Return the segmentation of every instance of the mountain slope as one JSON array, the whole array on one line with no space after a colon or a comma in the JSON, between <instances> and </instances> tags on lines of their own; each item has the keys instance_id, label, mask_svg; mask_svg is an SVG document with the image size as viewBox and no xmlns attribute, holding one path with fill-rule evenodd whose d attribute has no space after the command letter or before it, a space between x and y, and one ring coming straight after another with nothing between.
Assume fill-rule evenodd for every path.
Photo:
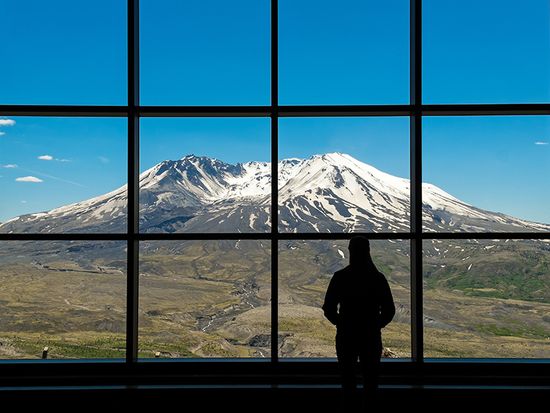
<instances>
[{"instance_id":1,"label":"mountain slope","mask_svg":"<svg viewBox=\"0 0 550 413\"><path fill-rule=\"evenodd\" d=\"M233 165L212 158L189 155L175 161L164 161L140 174L140 227L143 232L265 232L270 231L271 189L271 164L266 162L250 162ZM330 153L303 159L285 159L278 163L279 230L283 232L346 232L357 231L380 232L400 232L409 230L410 208L410 184L408 179L391 176L346 154ZM126 228L126 185L111 192L85 201L43 212L16 217L0 225L0 232L38 233L57 232L124 232ZM423 220L426 231L549 231L550 225L535 223L480 209L463 202L432 184L423 184Z\"/></svg>"}]
</instances>

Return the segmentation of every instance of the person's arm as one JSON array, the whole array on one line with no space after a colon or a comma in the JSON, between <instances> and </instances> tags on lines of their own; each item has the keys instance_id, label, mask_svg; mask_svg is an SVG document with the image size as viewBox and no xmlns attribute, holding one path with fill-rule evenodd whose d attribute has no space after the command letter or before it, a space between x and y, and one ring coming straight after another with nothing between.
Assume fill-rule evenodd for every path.
<instances>
[{"instance_id":1,"label":"person's arm","mask_svg":"<svg viewBox=\"0 0 550 413\"><path fill-rule=\"evenodd\" d=\"M385 327L391 322L394 316L396 311L394 302L390 287L385 277L381 273L382 281L381 295L380 306L380 327L381 329Z\"/></svg>"},{"instance_id":2,"label":"person's arm","mask_svg":"<svg viewBox=\"0 0 550 413\"><path fill-rule=\"evenodd\" d=\"M333 276L330 282L326 292L324 303L322 307L325 317L334 325L336 325L338 321L338 305L339 301L337 288L336 284L336 276Z\"/></svg>"}]
</instances>

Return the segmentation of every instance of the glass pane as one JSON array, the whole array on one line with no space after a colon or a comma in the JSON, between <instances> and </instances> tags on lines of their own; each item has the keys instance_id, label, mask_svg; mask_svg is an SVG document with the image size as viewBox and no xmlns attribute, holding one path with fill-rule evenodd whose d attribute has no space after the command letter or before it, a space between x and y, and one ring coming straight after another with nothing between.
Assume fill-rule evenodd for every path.
<instances>
[{"instance_id":1,"label":"glass pane","mask_svg":"<svg viewBox=\"0 0 550 413\"><path fill-rule=\"evenodd\" d=\"M423 184L423 227L425 231L462 232L513 232L550 231L550 180L550 116L493 116L489 117L440 117L424 118L423 145L423 180L429 184Z\"/></svg>"},{"instance_id":2,"label":"glass pane","mask_svg":"<svg viewBox=\"0 0 550 413\"><path fill-rule=\"evenodd\" d=\"M0 27L0 37L2 41L2 63L0 67L0 79L3 79L0 94L0 104L38 104L121 105L127 103L127 26L126 1L98 0L91 2L64 0L2 1L2 23Z\"/></svg>"},{"instance_id":3,"label":"glass pane","mask_svg":"<svg viewBox=\"0 0 550 413\"><path fill-rule=\"evenodd\" d=\"M1 241L0 247L0 301L2 308L0 315L0 359L34 359L43 357L44 348L48 347L47 358L59 359L92 358L125 358L126 298L126 242L88 241Z\"/></svg>"},{"instance_id":4,"label":"glass pane","mask_svg":"<svg viewBox=\"0 0 550 413\"><path fill-rule=\"evenodd\" d=\"M271 270L270 243L265 241L238 240L234 241L173 241L143 242L140 246L140 276L139 347L140 357L153 357L158 352L161 358L212 357L270 357L270 326Z\"/></svg>"},{"instance_id":5,"label":"glass pane","mask_svg":"<svg viewBox=\"0 0 550 413\"><path fill-rule=\"evenodd\" d=\"M126 193L127 171L127 120L117 118L60 118L14 117L15 118L0 118L0 189L0 233L121 233L127 230L127 197Z\"/></svg>"},{"instance_id":6,"label":"glass pane","mask_svg":"<svg viewBox=\"0 0 550 413\"><path fill-rule=\"evenodd\" d=\"M409 118L286 118L280 120L279 159L279 232L400 232L409 231L410 204L409 171Z\"/></svg>"},{"instance_id":7,"label":"glass pane","mask_svg":"<svg viewBox=\"0 0 550 413\"><path fill-rule=\"evenodd\" d=\"M322 0L279 0L279 43L280 103L287 104L403 104L409 103L409 0L342 0L338 2Z\"/></svg>"},{"instance_id":8,"label":"glass pane","mask_svg":"<svg viewBox=\"0 0 550 413\"><path fill-rule=\"evenodd\" d=\"M270 149L270 120L262 118L171 118L167 119L141 119L140 227L141 232L216 232L220 233L255 232L270 232L270 204L271 184Z\"/></svg>"},{"instance_id":9,"label":"glass pane","mask_svg":"<svg viewBox=\"0 0 550 413\"><path fill-rule=\"evenodd\" d=\"M266 0L236 0L232 1L216 0L190 1L170 0L141 0L140 18L141 102L146 105L268 105L270 101L270 2Z\"/></svg>"},{"instance_id":10,"label":"glass pane","mask_svg":"<svg viewBox=\"0 0 550 413\"><path fill-rule=\"evenodd\" d=\"M424 245L424 287L425 357L482 358L550 358L550 258L549 241L525 240L425 240Z\"/></svg>"},{"instance_id":11,"label":"glass pane","mask_svg":"<svg viewBox=\"0 0 550 413\"><path fill-rule=\"evenodd\" d=\"M424 103L548 103L550 98L550 2L543 0L515 1L511 0L467 0L455 1L423 0L423 67Z\"/></svg>"},{"instance_id":12,"label":"glass pane","mask_svg":"<svg viewBox=\"0 0 550 413\"><path fill-rule=\"evenodd\" d=\"M324 241L279 241L279 357L336 357L335 348L335 336L336 330L325 318L321 309L329 282L334 272L347 266L349 258L348 241L336 240ZM371 253L376 266L388 279L397 310L394 319L383 331L384 357L410 357L410 288L409 241L393 240L376 241L371 241Z\"/></svg>"}]
</instances>

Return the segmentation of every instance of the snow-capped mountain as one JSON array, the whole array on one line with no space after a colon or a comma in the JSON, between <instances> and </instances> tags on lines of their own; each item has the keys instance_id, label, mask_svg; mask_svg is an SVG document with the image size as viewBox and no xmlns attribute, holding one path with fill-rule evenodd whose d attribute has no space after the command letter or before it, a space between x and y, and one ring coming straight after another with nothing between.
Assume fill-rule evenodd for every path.
<instances>
[{"instance_id":1,"label":"snow-capped mountain","mask_svg":"<svg viewBox=\"0 0 550 413\"><path fill-rule=\"evenodd\" d=\"M175 161L164 161L140 174L140 227L143 232L264 232L270 231L271 187L271 164L266 162L250 162L233 165L212 158L189 155ZM361 231L386 232L409 231L409 216L410 180L387 174L346 154L330 153L304 159L282 159L278 164L279 229L284 232L338 232ZM36 233L45 232L122 232L126 231L126 185L104 195L44 212L24 215L12 219L0 225L0 232ZM423 217L425 229L433 231L549 231L550 225L535 223L480 209L461 201L434 185L423 183Z\"/></svg>"}]
</instances>

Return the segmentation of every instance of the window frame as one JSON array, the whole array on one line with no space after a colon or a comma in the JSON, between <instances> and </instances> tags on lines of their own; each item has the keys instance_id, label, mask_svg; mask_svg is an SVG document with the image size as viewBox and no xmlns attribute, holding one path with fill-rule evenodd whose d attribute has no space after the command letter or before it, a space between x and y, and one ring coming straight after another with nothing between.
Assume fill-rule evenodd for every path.
<instances>
[{"instance_id":1,"label":"window frame","mask_svg":"<svg viewBox=\"0 0 550 413\"><path fill-rule=\"evenodd\" d=\"M210 360L209 365L257 362L259 372L267 362L272 366L293 363L292 359L279 360L278 347L278 245L281 240L325 240L348 239L353 235L363 235L370 239L401 239L410 241L411 323L411 358L387 362L391 364L402 362L413 367L413 372L424 365L423 308L423 268L422 241L435 239L550 239L550 232L490 233L426 233L422 231L422 118L435 116L546 115L550 115L550 103L536 104L459 104L423 105L422 100L422 0L410 0L410 102L406 105L347 105L279 106L278 81L278 0L271 0L271 85L271 104L267 106L141 106L139 96L139 0L127 0L128 103L124 106L5 105L0 104L0 116L125 117L128 123L128 216L127 233L120 234L0 234L0 241L43 240L94 240L125 241L127 245L127 293L126 358L123 362L128 366L156 361L138 358L139 243L143 241L162 240L266 240L271 242L271 359L230 360L226 359ZM278 196L277 179L271 179L271 233L190 233L148 234L139 232L139 173L140 119L147 117L161 118L172 117L262 117L271 119L271 177L278 177L279 118L292 117L347 117L407 116L410 120L410 217L410 231L403 233L280 233L273 219L278 216ZM460 363L469 363L473 368L480 363L479 359L461 359ZM70 363L98 364L100 360L71 360ZM537 359L528 363L548 364L550 359ZM506 359L497 361L516 365L520 360ZM188 364L192 370L198 361L192 358ZM0 360L0 364L16 364L23 361L9 362ZM447 359L430 360L441 365ZM44 363L37 360L23 363ZM330 363L335 364L334 359L327 359ZM497 359L484 359L496 363ZM311 363L320 361L313 359Z\"/></svg>"}]
</instances>

